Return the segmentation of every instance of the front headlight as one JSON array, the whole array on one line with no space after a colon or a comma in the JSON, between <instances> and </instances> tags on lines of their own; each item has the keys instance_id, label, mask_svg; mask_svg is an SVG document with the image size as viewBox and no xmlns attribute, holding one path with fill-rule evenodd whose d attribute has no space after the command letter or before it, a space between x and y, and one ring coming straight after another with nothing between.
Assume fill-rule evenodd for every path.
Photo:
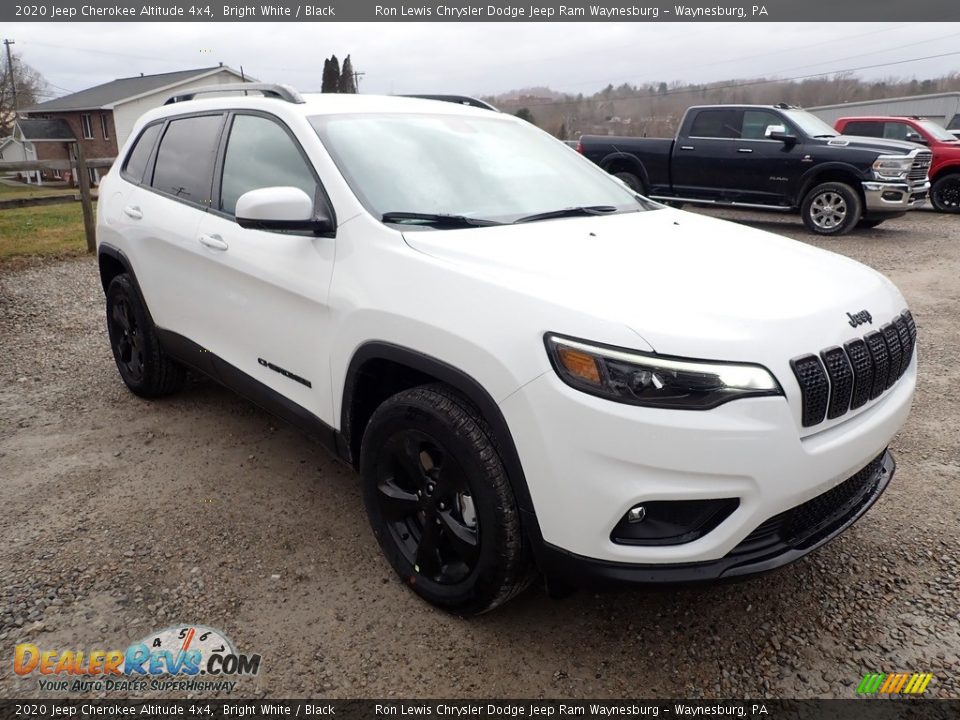
<instances>
[{"instance_id":1,"label":"front headlight","mask_svg":"<svg viewBox=\"0 0 960 720\"><path fill-rule=\"evenodd\" d=\"M875 178L881 180L898 180L906 178L913 164L913 160L911 157L899 156L880 156L873 164L873 169Z\"/></svg>"},{"instance_id":2,"label":"front headlight","mask_svg":"<svg viewBox=\"0 0 960 720\"><path fill-rule=\"evenodd\" d=\"M588 343L548 333L545 342L553 367L564 382L578 390L619 402L650 407L706 410L738 398L760 396L782 395L782 389L769 371L760 365L695 360L661 356Z\"/></svg>"}]
</instances>

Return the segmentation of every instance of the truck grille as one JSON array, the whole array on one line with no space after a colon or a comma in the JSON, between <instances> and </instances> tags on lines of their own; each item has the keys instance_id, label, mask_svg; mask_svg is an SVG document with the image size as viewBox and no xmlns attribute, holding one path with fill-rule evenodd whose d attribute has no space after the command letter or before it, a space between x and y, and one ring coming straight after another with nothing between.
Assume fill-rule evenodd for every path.
<instances>
[{"instance_id":1,"label":"truck grille","mask_svg":"<svg viewBox=\"0 0 960 720\"><path fill-rule=\"evenodd\" d=\"M790 363L801 390L803 427L811 427L829 419L835 419L877 397L890 388L903 375L910 363L916 342L916 324L910 312L905 311L891 322L859 339L847 342L844 346L824 349L819 355L809 354L793 359Z\"/></svg>"},{"instance_id":2,"label":"truck grille","mask_svg":"<svg viewBox=\"0 0 960 720\"><path fill-rule=\"evenodd\" d=\"M928 151L922 151L917 153L908 176L909 181L922 181L926 180L932 163L932 153Z\"/></svg>"}]
</instances>

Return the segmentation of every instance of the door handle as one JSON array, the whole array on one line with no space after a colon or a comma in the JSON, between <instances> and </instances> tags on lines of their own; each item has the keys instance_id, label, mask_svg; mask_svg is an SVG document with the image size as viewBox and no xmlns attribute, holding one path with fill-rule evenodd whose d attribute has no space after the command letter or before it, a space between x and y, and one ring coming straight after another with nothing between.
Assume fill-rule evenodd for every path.
<instances>
[{"instance_id":1,"label":"door handle","mask_svg":"<svg viewBox=\"0 0 960 720\"><path fill-rule=\"evenodd\" d=\"M129 206L124 207L123 212L130 217L134 219L142 219L143 214L139 206L131 206L127 205Z\"/></svg>"},{"instance_id":2,"label":"door handle","mask_svg":"<svg viewBox=\"0 0 960 720\"><path fill-rule=\"evenodd\" d=\"M209 248L221 251L227 250L229 246L227 242L217 235L201 235L199 238L199 242L203 245Z\"/></svg>"},{"instance_id":3,"label":"door handle","mask_svg":"<svg viewBox=\"0 0 960 720\"><path fill-rule=\"evenodd\" d=\"M752 153L753 151L752 149L748 148L740 148L739 147L738 152L743 153Z\"/></svg>"},{"instance_id":4,"label":"door handle","mask_svg":"<svg viewBox=\"0 0 960 720\"><path fill-rule=\"evenodd\" d=\"M685 146L681 146L681 150L693 150L695 149L694 146L684 145Z\"/></svg>"}]
</instances>

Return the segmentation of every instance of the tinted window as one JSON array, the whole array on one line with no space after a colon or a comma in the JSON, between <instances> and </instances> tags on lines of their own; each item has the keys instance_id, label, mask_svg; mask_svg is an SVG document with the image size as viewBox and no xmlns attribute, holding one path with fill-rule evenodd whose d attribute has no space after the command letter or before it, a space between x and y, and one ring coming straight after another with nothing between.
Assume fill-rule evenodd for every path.
<instances>
[{"instance_id":1,"label":"tinted window","mask_svg":"<svg viewBox=\"0 0 960 720\"><path fill-rule=\"evenodd\" d=\"M274 121L259 116L236 115L233 121L225 156L221 188L220 209L230 214L234 213L237 201L242 194L254 189L277 186L293 186L301 189L314 199L317 191L317 183L297 145L282 127Z\"/></svg>"},{"instance_id":2,"label":"tinted window","mask_svg":"<svg viewBox=\"0 0 960 720\"><path fill-rule=\"evenodd\" d=\"M689 134L692 137L725 138L738 138L740 130L739 111L731 109L700 110L693 121Z\"/></svg>"},{"instance_id":3,"label":"tinted window","mask_svg":"<svg viewBox=\"0 0 960 720\"><path fill-rule=\"evenodd\" d=\"M884 125L884 130L883 137L887 139L905 140L908 132L915 134L919 134L912 128L905 123L895 122L886 122Z\"/></svg>"},{"instance_id":4,"label":"tinted window","mask_svg":"<svg viewBox=\"0 0 960 720\"><path fill-rule=\"evenodd\" d=\"M883 133L883 124L878 122L859 121L847 123L844 127L843 133L847 135L852 135L870 137L882 137Z\"/></svg>"},{"instance_id":5,"label":"tinted window","mask_svg":"<svg viewBox=\"0 0 960 720\"><path fill-rule=\"evenodd\" d=\"M771 112L754 110L746 110L743 115L741 135L741 139L766 139L766 131L767 127L772 126L782 127L786 131L790 130L789 126L777 115Z\"/></svg>"},{"instance_id":6,"label":"tinted window","mask_svg":"<svg viewBox=\"0 0 960 720\"><path fill-rule=\"evenodd\" d=\"M217 148L218 135L222 119L220 115L185 118L171 121L161 140L154 169L152 185L156 189L191 202L205 205L209 204L213 165Z\"/></svg>"},{"instance_id":7,"label":"tinted window","mask_svg":"<svg viewBox=\"0 0 960 720\"><path fill-rule=\"evenodd\" d=\"M153 124L144 129L128 155L123 170L130 180L137 183L141 182L150 156L161 128L162 124Z\"/></svg>"},{"instance_id":8,"label":"tinted window","mask_svg":"<svg viewBox=\"0 0 960 720\"><path fill-rule=\"evenodd\" d=\"M960 129L960 113L955 114L947 126L947 128L952 130L955 129Z\"/></svg>"}]
</instances>

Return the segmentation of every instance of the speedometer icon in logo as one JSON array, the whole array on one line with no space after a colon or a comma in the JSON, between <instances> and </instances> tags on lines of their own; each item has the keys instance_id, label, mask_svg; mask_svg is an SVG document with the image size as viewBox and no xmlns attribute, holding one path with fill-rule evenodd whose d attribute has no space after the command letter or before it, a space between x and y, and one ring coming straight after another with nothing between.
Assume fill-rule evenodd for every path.
<instances>
[{"instance_id":1,"label":"speedometer icon in logo","mask_svg":"<svg viewBox=\"0 0 960 720\"><path fill-rule=\"evenodd\" d=\"M152 650L157 649L187 652L193 650L199 651L204 659L214 653L229 654L236 654L231 642L219 631L203 625L186 625L184 626L173 626L147 636L139 642L146 645Z\"/></svg>"},{"instance_id":2,"label":"speedometer icon in logo","mask_svg":"<svg viewBox=\"0 0 960 720\"><path fill-rule=\"evenodd\" d=\"M237 653L232 642L220 631L207 626L194 624L175 625L153 633L133 645L128 651L127 667L137 674L152 675L255 675L259 672L260 655L246 655Z\"/></svg>"}]
</instances>

